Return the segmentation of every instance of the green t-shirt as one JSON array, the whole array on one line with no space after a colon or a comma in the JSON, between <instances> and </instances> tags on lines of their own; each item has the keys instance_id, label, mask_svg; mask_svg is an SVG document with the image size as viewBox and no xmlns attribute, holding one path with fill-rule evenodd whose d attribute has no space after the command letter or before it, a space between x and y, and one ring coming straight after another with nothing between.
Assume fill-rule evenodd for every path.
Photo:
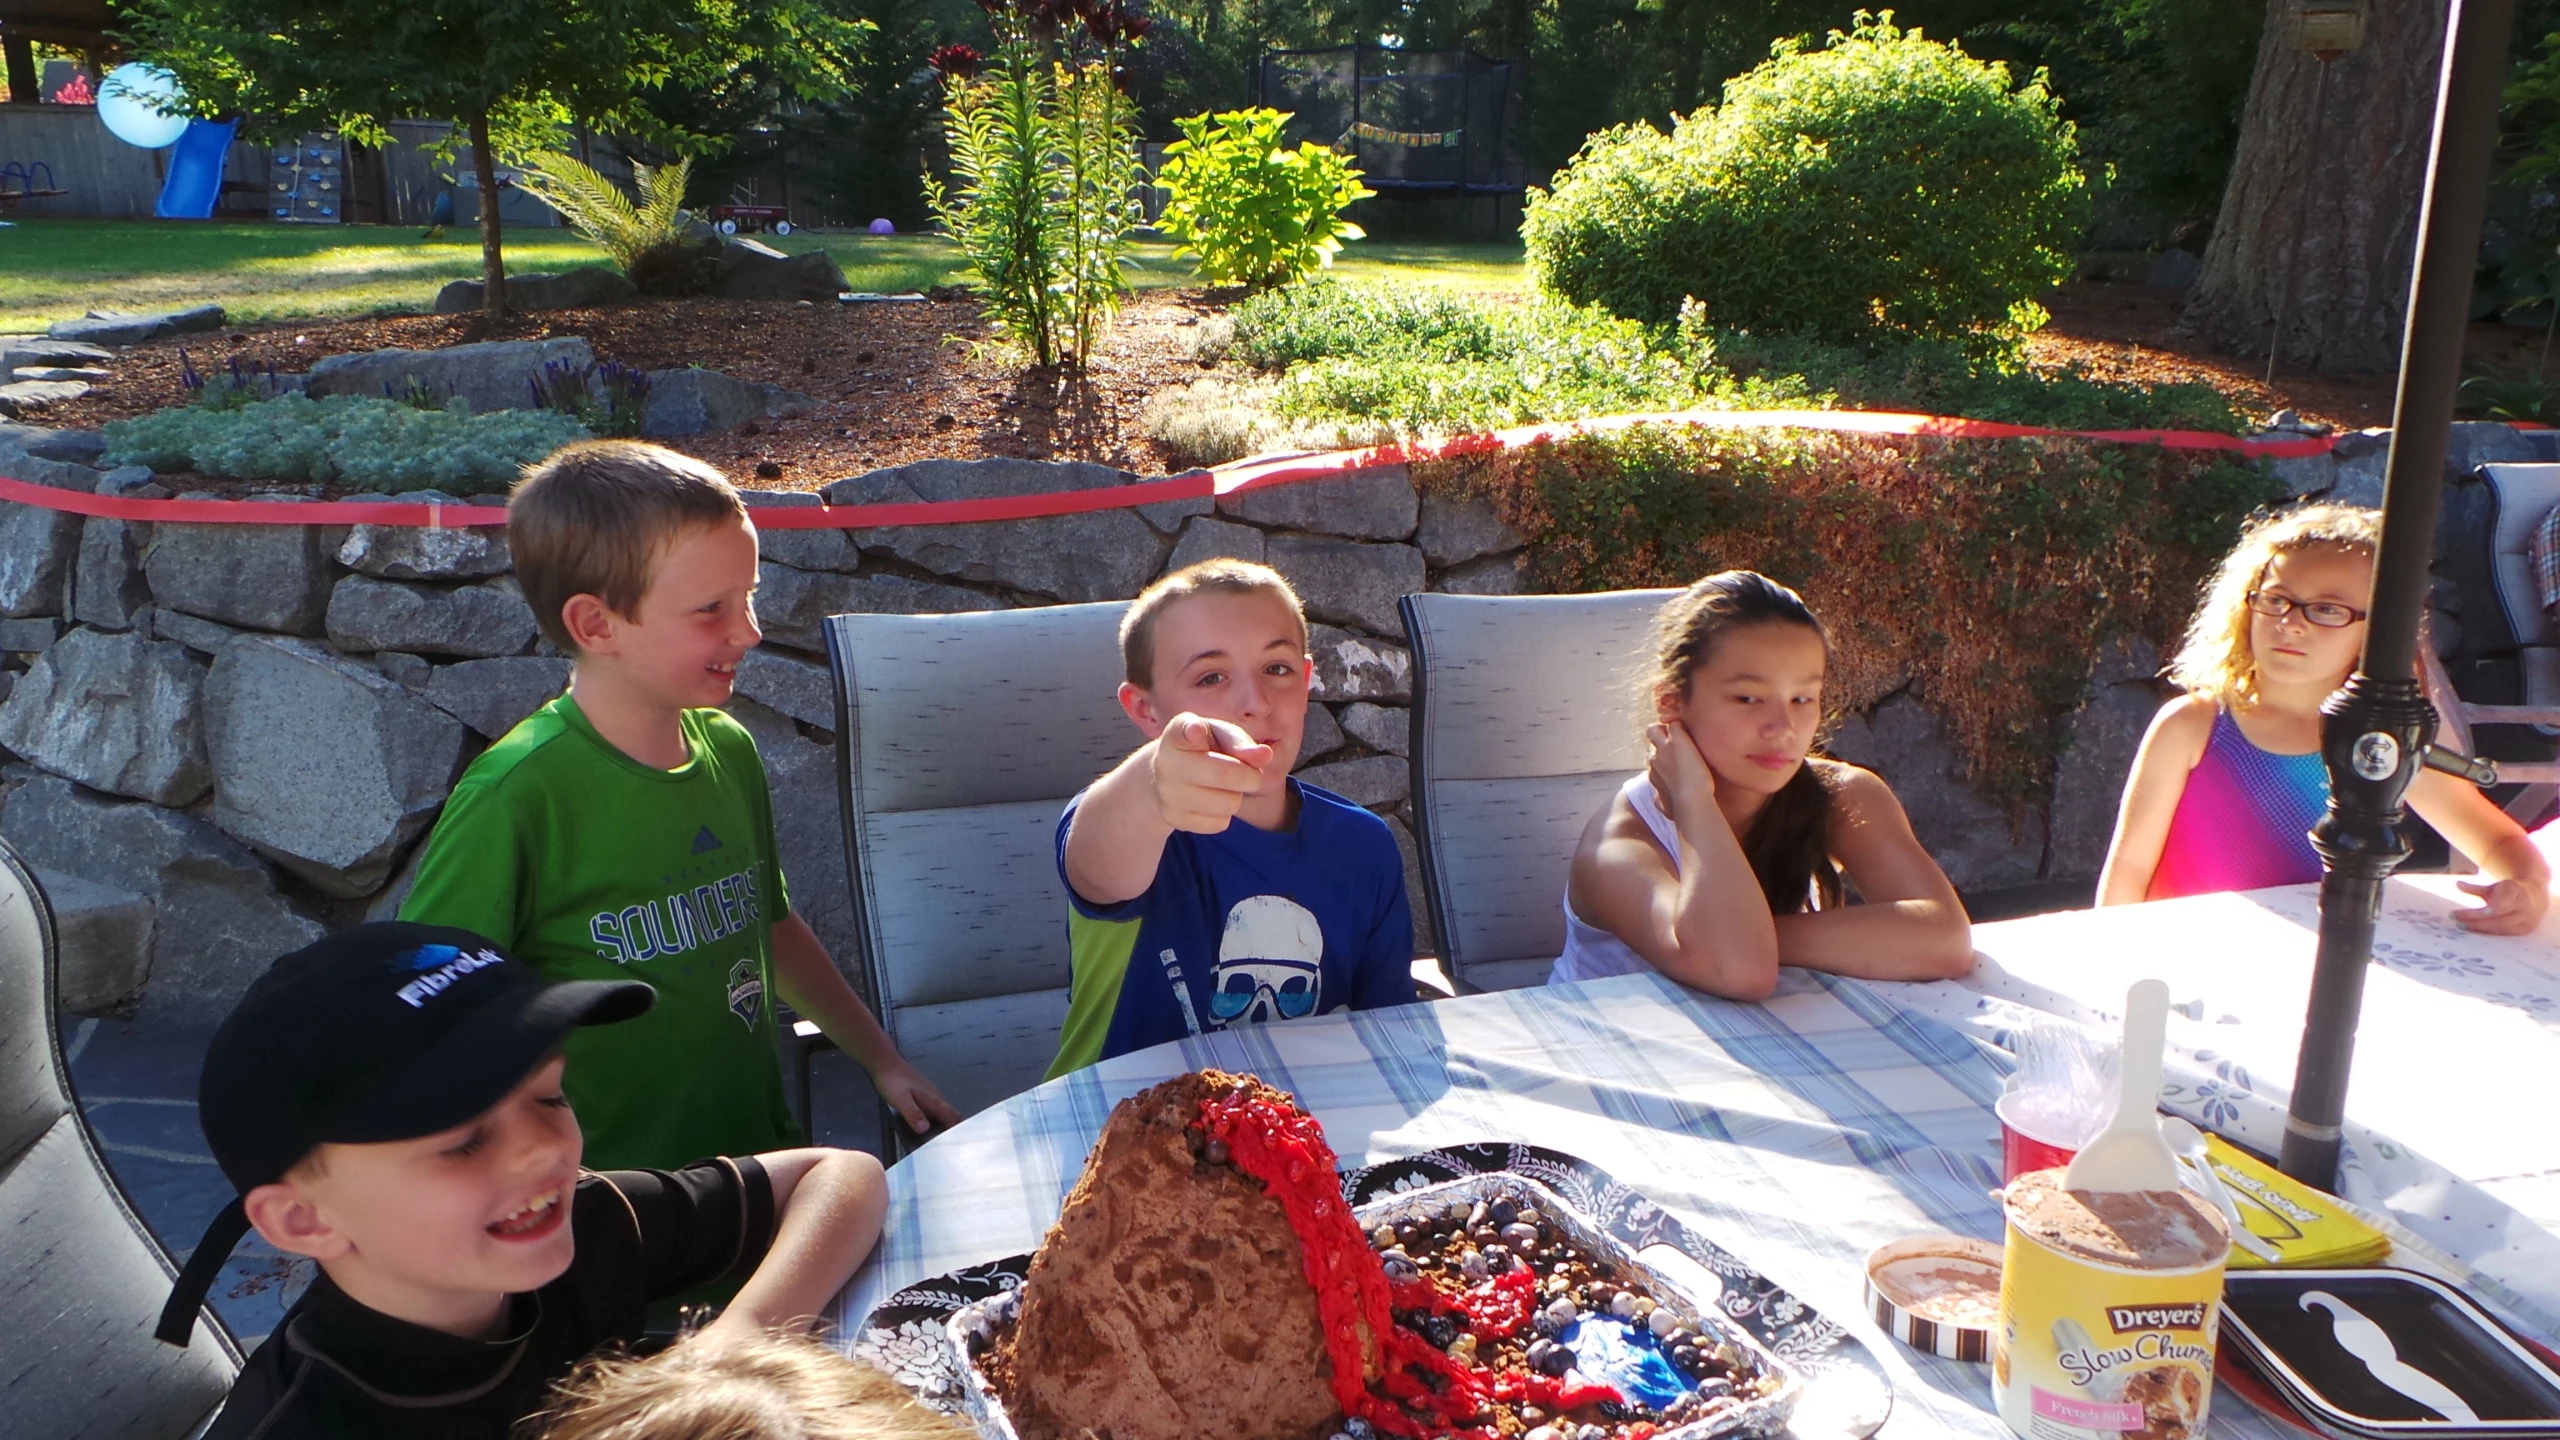
<instances>
[{"instance_id":1,"label":"green t-shirt","mask_svg":"<svg viewBox=\"0 0 2560 1440\"><path fill-rule=\"evenodd\" d=\"M566 694L521 722L468 766L428 840L401 918L480 932L551 979L640 979L658 988L658 1004L638 1019L570 1032L565 1087L585 1136L585 1163L590 1169L677 1168L706 1156L751 1154L804 1143L785 1101L777 1053L771 979L771 928L789 913L765 772L751 735L718 709L688 710L681 721L692 759L674 771L633 760L601 737Z\"/></svg>"}]
</instances>

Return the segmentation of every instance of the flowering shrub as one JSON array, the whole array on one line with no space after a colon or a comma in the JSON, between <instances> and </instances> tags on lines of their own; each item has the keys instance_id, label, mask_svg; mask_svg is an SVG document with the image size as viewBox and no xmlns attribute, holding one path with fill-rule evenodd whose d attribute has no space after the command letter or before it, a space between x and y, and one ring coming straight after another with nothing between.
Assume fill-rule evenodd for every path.
<instances>
[{"instance_id":1,"label":"flowering shrub","mask_svg":"<svg viewBox=\"0 0 2560 1440\"><path fill-rule=\"evenodd\" d=\"M142 464L157 470L190 469L208 476L289 482L317 482L382 493L432 487L456 494L493 493L507 489L524 466L573 441L590 438L590 431L573 418L549 410L507 410L476 416L459 400L435 410L375 397L288 395L220 410L187 405L106 424L104 460L111 465Z\"/></svg>"},{"instance_id":2,"label":"flowering shrub","mask_svg":"<svg viewBox=\"0 0 2560 1440\"><path fill-rule=\"evenodd\" d=\"M196 369L188 352L181 347L181 384L188 394L190 405L212 410L232 410L283 393L276 366L271 362L245 368L237 355L230 357L227 366L208 375Z\"/></svg>"},{"instance_id":3,"label":"flowering shrub","mask_svg":"<svg viewBox=\"0 0 2560 1440\"><path fill-rule=\"evenodd\" d=\"M1000 41L991 62L939 51L953 184L927 180L930 206L960 246L991 319L1036 365L1081 367L1119 302L1129 233L1141 219L1137 192L1143 176L1134 107L1118 90L1114 77L1118 55L1143 37L1151 23L1123 0L981 0Z\"/></svg>"}]
</instances>

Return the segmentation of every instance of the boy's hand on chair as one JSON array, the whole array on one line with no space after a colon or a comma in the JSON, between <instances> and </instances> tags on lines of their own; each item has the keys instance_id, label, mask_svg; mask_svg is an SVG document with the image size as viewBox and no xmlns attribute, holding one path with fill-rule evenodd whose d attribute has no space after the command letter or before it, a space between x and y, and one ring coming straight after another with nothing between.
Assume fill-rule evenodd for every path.
<instances>
[{"instance_id":1,"label":"boy's hand on chair","mask_svg":"<svg viewBox=\"0 0 2560 1440\"><path fill-rule=\"evenodd\" d=\"M2475 933L2510 936L2530 933L2537 927L2548 904L2548 895L2524 880L2511 878L2481 883L2456 881L2460 889L2483 900L2479 908L2457 908L2451 918Z\"/></svg>"},{"instance_id":2,"label":"boy's hand on chair","mask_svg":"<svg viewBox=\"0 0 2560 1440\"><path fill-rule=\"evenodd\" d=\"M1648 725L1646 733L1648 747L1647 774L1666 813L1676 818L1681 804L1700 798L1712 805L1716 791L1713 774L1684 725L1668 722Z\"/></svg>"},{"instance_id":3,"label":"boy's hand on chair","mask_svg":"<svg viewBox=\"0 0 2560 1440\"><path fill-rule=\"evenodd\" d=\"M958 1123L963 1117L940 1094L937 1088L911 1064L901 1058L872 1075L875 1090L915 1134L922 1135L937 1127Z\"/></svg>"},{"instance_id":4,"label":"boy's hand on chair","mask_svg":"<svg viewBox=\"0 0 2560 1440\"><path fill-rule=\"evenodd\" d=\"M1156 800L1163 820L1176 830L1205 834L1223 833L1245 799L1264 785L1264 769L1273 757L1272 747L1255 742L1249 733L1229 722L1185 713L1170 719L1155 742L1151 769Z\"/></svg>"}]
</instances>

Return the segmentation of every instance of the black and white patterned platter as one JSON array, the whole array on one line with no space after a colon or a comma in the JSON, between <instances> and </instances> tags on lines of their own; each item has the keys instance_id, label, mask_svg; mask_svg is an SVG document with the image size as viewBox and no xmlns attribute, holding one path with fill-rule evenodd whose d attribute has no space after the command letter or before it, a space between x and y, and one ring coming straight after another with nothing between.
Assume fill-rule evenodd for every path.
<instances>
[{"instance_id":1,"label":"black and white patterned platter","mask_svg":"<svg viewBox=\"0 0 2560 1440\"><path fill-rule=\"evenodd\" d=\"M1796 1368L1808 1386L1787 1433L1799 1440L1862 1440L1884 1424L1893 1403L1893 1389L1880 1363L1856 1337L1603 1170L1564 1152L1524 1144L1493 1142L1448 1147L1343 1172L1344 1197L1355 1207L1394 1193L1478 1174L1513 1172L1546 1185L1660 1269L1693 1271L1693 1291L1702 1301L1712 1294L1725 1314ZM1020 1287L1032 1257L1025 1253L969 1267L907 1287L887 1298L867 1316L852 1346L855 1354L889 1372L936 1409L959 1408L961 1361L946 1338L945 1320L963 1305Z\"/></svg>"}]
</instances>

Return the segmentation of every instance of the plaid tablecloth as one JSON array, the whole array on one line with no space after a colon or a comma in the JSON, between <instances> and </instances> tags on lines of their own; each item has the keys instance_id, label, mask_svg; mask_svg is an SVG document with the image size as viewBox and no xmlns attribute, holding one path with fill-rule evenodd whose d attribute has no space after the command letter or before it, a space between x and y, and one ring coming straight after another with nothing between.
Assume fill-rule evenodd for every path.
<instances>
[{"instance_id":1,"label":"plaid tablecloth","mask_svg":"<svg viewBox=\"0 0 2560 1440\"><path fill-rule=\"evenodd\" d=\"M2379 917L2352 1070L2339 1192L2432 1247L2431 1264L2548 1342L2560 1337L2560 1023L2560 911L2548 916L2536 935L2477 936L2449 918L2454 907L2472 903L2447 875L2392 879ZM1888 987L1898 1007L1942 1019L2002 1051L2022 1008L2116 1030L2129 983L2147 975L2166 980L2173 994L2163 1104L2203 1126L2270 1155L2279 1149L2301 1037L2319 924L2316 884L2048 915L1976 927L1977 969L1962 982Z\"/></svg>"},{"instance_id":2,"label":"plaid tablecloth","mask_svg":"<svg viewBox=\"0 0 2560 1440\"><path fill-rule=\"evenodd\" d=\"M1574 1153L1643 1192L1816 1308L1852 1327L1891 1374L1897 1395L1888 1435L2007 1436L1989 1403L1987 1368L1919 1355L1894 1343L1861 1314L1863 1256L1883 1241L1930 1230L1998 1239L1997 1125L1991 1110L2006 1068L1987 1038L1899 1006L1898 990L1790 971L1779 993L1764 1005L1721 1003L1647 974L1224 1032L1119 1058L1023 1094L957 1127L890 1171L891 1203L883 1242L829 1316L841 1341L879 1299L921 1279L1033 1248L1056 1214L1112 1104L1152 1083L1205 1065L1254 1073L1299 1095L1347 1162L1359 1163L1481 1140L1519 1140ZM2226 1393L2213 1406L2215 1435L2278 1440L2284 1433Z\"/></svg>"}]
</instances>

